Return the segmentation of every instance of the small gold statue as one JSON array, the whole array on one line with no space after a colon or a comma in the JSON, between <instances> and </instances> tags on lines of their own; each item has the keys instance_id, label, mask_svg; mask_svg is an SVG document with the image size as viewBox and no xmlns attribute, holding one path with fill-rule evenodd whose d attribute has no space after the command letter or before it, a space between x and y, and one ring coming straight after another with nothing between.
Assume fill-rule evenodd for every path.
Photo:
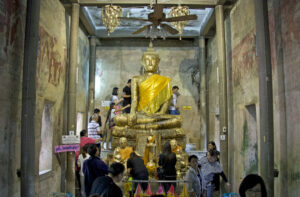
<instances>
[{"instance_id":1,"label":"small gold statue","mask_svg":"<svg viewBox=\"0 0 300 197\"><path fill-rule=\"evenodd\" d=\"M148 171L150 177L154 177L156 169L156 165L154 161L155 157L155 150L156 144L154 143L155 141L155 137L153 136L148 136L147 140L147 144L145 150L144 158L144 162Z\"/></svg>"},{"instance_id":2,"label":"small gold statue","mask_svg":"<svg viewBox=\"0 0 300 197\"><path fill-rule=\"evenodd\" d=\"M178 144L176 139L172 139L171 141L170 139L170 143L172 151L173 152L176 154L177 154L177 152L181 151L182 153L182 147L179 145Z\"/></svg>"},{"instance_id":3,"label":"small gold statue","mask_svg":"<svg viewBox=\"0 0 300 197\"><path fill-rule=\"evenodd\" d=\"M114 157L114 161L124 163L122 164L126 164L126 162L129 158L130 157L130 153L133 152L133 148L129 146L127 146L127 138L123 137L121 139L120 137L119 144L120 146L115 148L114 152L113 155L114 153L113 159Z\"/></svg>"},{"instance_id":4,"label":"small gold statue","mask_svg":"<svg viewBox=\"0 0 300 197\"><path fill-rule=\"evenodd\" d=\"M170 99L172 95L171 79L157 74L158 70L158 65L160 60L158 55L152 47L152 42L147 50L143 55L142 59L143 71L144 69L143 75L133 77L131 85L131 91L132 93L131 98L132 100L130 114L124 114L118 115L114 118L116 125L114 129L115 131L127 129L129 128L134 129L144 129L148 130L153 129L153 130L162 129L171 129L176 128L180 129L182 121L181 116L177 115L173 115L167 114Z\"/></svg>"}]
</instances>

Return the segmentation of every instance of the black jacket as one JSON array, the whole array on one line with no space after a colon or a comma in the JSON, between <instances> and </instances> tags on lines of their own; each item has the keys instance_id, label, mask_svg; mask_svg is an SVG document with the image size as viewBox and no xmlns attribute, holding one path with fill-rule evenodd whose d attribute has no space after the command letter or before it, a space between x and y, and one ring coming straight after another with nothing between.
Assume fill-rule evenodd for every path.
<instances>
[{"instance_id":1,"label":"black jacket","mask_svg":"<svg viewBox=\"0 0 300 197\"><path fill-rule=\"evenodd\" d=\"M167 155L163 154L160 154L159 159L159 166L162 166L164 173L165 179L174 180L176 180L176 170L175 166L177 161L176 156L173 152Z\"/></svg>"},{"instance_id":2,"label":"black jacket","mask_svg":"<svg viewBox=\"0 0 300 197\"><path fill-rule=\"evenodd\" d=\"M90 194L90 195L97 194L101 196L102 197L123 197L122 191L121 190L113 181L109 176L105 176L103 177L99 177L93 182L92 187Z\"/></svg>"}]
</instances>

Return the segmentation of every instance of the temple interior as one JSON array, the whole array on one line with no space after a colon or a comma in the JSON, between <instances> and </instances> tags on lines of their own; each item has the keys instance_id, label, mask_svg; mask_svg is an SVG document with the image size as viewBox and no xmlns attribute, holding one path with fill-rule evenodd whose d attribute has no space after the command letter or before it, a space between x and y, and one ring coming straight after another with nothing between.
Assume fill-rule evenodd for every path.
<instances>
[{"instance_id":1,"label":"temple interior","mask_svg":"<svg viewBox=\"0 0 300 197\"><path fill-rule=\"evenodd\" d=\"M100 157L108 166L116 161L126 165L132 151L142 158L148 171L152 189L156 192L159 186L157 170L165 142L169 143L177 158L176 169L178 196L185 196L185 188L179 186L189 168L188 155L196 155L199 159L207 156L209 142L214 141L219 154L219 162L230 184L227 188L222 179L220 191L214 196L226 196L229 192L237 194L242 181L248 174L258 174L263 180L269 197L300 197L300 82L296 79L300 74L300 0L292 0L106 0L2 0L0 4L0 77L1 106L0 119L0 158L0 192L2 197L65 196L80 196L80 182L75 175L77 158L74 152L79 150L81 130L90 130L90 122L94 120L94 109L99 109L101 120L100 131L103 138L99 143L102 148ZM131 102L125 105L124 89L130 80ZM120 185L124 195L128 181L125 177ZM118 93L114 94L113 88L118 88Z\"/></svg>"}]
</instances>

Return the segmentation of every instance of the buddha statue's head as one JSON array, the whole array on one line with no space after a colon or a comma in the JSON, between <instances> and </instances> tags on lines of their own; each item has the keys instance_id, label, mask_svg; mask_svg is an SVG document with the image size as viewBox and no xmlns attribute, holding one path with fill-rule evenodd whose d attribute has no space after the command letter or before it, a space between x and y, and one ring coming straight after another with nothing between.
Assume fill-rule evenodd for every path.
<instances>
[{"instance_id":1,"label":"buddha statue's head","mask_svg":"<svg viewBox=\"0 0 300 197\"><path fill-rule=\"evenodd\" d=\"M119 144L122 149L125 148L126 148L127 144L127 138L125 137L121 137L119 141Z\"/></svg>"},{"instance_id":2,"label":"buddha statue's head","mask_svg":"<svg viewBox=\"0 0 300 197\"><path fill-rule=\"evenodd\" d=\"M158 53L154 50L152 46L152 42L151 41L149 47L146 52L145 51L142 57L142 64L145 72L150 73L157 73L158 69L158 65L160 61Z\"/></svg>"},{"instance_id":3,"label":"buddha statue's head","mask_svg":"<svg viewBox=\"0 0 300 197\"><path fill-rule=\"evenodd\" d=\"M172 139L171 141L170 139L170 143L172 151L174 151L175 150L177 146L177 142L176 139Z\"/></svg>"}]
</instances>

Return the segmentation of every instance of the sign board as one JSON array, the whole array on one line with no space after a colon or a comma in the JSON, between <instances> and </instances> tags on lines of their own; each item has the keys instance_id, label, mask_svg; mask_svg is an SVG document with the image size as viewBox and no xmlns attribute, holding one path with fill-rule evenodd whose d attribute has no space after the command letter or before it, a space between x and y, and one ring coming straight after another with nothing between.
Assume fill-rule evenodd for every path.
<instances>
[{"instance_id":1,"label":"sign board","mask_svg":"<svg viewBox=\"0 0 300 197\"><path fill-rule=\"evenodd\" d=\"M220 138L223 142L226 138L226 136L224 135L220 135Z\"/></svg>"},{"instance_id":2,"label":"sign board","mask_svg":"<svg viewBox=\"0 0 300 197\"><path fill-rule=\"evenodd\" d=\"M61 145L55 146L55 153L66 152L76 152L80 150L80 148L79 144L71 144L69 145Z\"/></svg>"},{"instance_id":3,"label":"sign board","mask_svg":"<svg viewBox=\"0 0 300 197\"><path fill-rule=\"evenodd\" d=\"M62 144L79 144L80 142L80 137L76 135L63 135L62 138Z\"/></svg>"},{"instance_id":4,"label":"sign board","mask_svg":"<svg viewBox=\"0 0 300 197\"><path fill-rule=\"evenodd\" d=\"M192 110L192 106L183 106L183 110Z\"/></svg>"},{"instance_id":5,"label":"sign board","mask_svg":"<svg viewBox=\"0 0 300 197\"><path fill-rule=\"evenodd\" d=\"M101 103L102 107L109 107L111 102L112 101L102 101Z\"/></svg>"}]
</instances>

